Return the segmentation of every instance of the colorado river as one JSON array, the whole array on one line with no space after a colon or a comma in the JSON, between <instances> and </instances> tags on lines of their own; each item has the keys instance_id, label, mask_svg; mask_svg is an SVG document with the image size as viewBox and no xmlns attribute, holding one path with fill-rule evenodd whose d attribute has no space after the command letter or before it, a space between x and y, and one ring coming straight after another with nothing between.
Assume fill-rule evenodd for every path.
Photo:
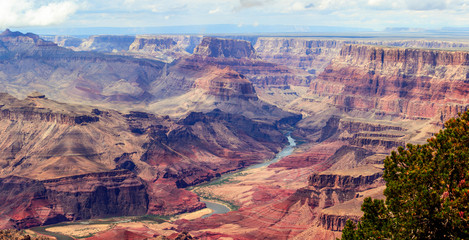
<instances>
[{"instance_id":1,"label":"colorado river","mask_svg":"<svg viewBox=\"0 0 469 240\"><path fill-rule=\"evenodd\" d=\"M221 182L236 174L246 170L259 168L264 167L276 162L289 155L293 152L296 146L295 140L289 135L287 137L289 144L285 147L272 159L258 164L252 165L239 171L224 174L220 177L202 185L212 184L215 182L219 181ZM47 235L55 237L59 240L70 240L75 238L66 235L54 232L50 232L45 229L56 226L63 226L81 224L78 222L73 222L71 223L67 222L60 224L31 228L31 230L38 233ZM212 213L205 215L200 218L206 218L211 216L214 214L223 214L228 212L232 210L227 205L205 199L201 200L204 202L208 208L212 210ZM122 222L122 219L116 220L110 219L107 223L115 223ZM91 223L94 224L104 223L107 221L98 221ZM82 224L92 224L87 221L81 223ZM136 219L132 219L135 221L138 217Z\"/></svg>"},{"instance_id":2,"label":"colorado river","mask_svg":"<svg viewBox=\"0 0 469 240\"><path fill-rule=\"evenodd\" d=\"M55 225L45 226L36 227L29 229L37 233L46 235L54 237L58 240L73 240L75 239L69 236L54 232L47 231L46 229L55 226L63 226L59 224ZM62 225L66 225L69 223L66 223Z\"/></svg>"},{"instance_id":3,"label":"colorado river","mask_svg":"<svg viewBox=\"0 0 469 240\"><path fill-rule=\"evenodd\" d=\"M224 174L220 177L206 184L209 184L215 181L219 181L221 182L237 173L247 170L261 168L277 162L283 158L292 154L296 146L296 141L289 134L287 137L289 145L285 147L272 159L258 164L252 165L240 171ZM226 205L211 201L205 199L200 201L205 203L207 207L212 210L212 213L204 215L200 218L206 218L211 216L214 214L223 214L232 210L226 206Z\"/></svg>"}]
</instances>

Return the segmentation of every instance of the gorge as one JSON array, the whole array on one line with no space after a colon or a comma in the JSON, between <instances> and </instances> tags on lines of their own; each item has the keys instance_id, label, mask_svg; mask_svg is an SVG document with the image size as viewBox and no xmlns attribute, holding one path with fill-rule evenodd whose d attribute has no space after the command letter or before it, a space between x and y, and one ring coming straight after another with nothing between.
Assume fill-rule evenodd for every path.
<instances>
[{"instance_id":1,"label":"gorge","mask_svg":"<svg viewBox=\"0 0 469 240\"><path fill-rule=\"evenodd\" d=\"M0 84L6 93L0 94L0 207L0 227L22 229L69 221L72 227L78 221L127 216L166 216L172 219L159 223L141 220L131 223L119 222L91 234L87 239L107 239L111 236L133 235L132 239L154 238L188 232L194 237L204 239L333 239L339 237L347 219L358 221L362 215L359 207L365 197L384 199L383 160L392 150L407 143L421 144L441 128L444 121L468 109L469 77L469 55L464 49L469 45L464 41L362 38L349 39L312 37L160 35L125 36L92 36L87 39L56 37L44 39L34 34L7 31L0 35ZM235 207L230 212L199 218L207 213L201 198L216 200ZM183 218L184 214L195 212L198 216Z\"/></svg>"}]
</instances>

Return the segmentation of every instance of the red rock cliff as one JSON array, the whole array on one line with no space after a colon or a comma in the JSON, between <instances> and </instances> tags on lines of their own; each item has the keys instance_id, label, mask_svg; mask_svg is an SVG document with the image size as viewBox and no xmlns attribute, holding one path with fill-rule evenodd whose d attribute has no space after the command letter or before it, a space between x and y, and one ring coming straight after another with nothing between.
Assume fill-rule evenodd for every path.
<instances>
[{"instance_id":1,"label":"red rock cliff","mask_svg":"<svg viewBox=\"0 0 469 240\"><path fill-rule=\"evenodd\" d=\"M86 174L50 180L40 181L14 176L0 179L0 214L10 219L9 226L0 226L0 228L9 227L22 228L55 223L63 221L126 215L141 215L147 213L148 197L145 186L142 180L129 171L122 170L109 172Z\"/></svg>"},{"instance_id":2,"label":"red rock cliff","mask_svg":"<svg viewBox=\"0 0 469 240\"><path fill-rule=\"evenodd\" d=\"M355 110L372 111L388 115L394 115L406 118L435 118L439 120L444 120L467 108L469 100L469 66L469 53L461 51L448 51L394 48L359 45L347 45L342 48L339 57L333 60L316 81L311 84L311 91L315 94L328 97L332 103L347 110Z\"/></svg>"},{"instance_id":3,"label":"red rock cliff","mask_svg":"<svg viewBox=\"0 0 469 240\"><path fill-rule=\"evenodd\" d=\"M195 48L194 54L206 56L211 57L240 58L250 58L255 57L255 51L250 42L242 40L224 39L209 37L204 37L199 45Z\"/></svg>"},{"instance_id":4,"label":"red rock cliff","mask_svg":"<svg viewBox=\"0 0 469 240\"><path fill-rule=\"evenodd\" d=\"M257 100L258 99L252 83L242 75L233 70L228 67L224 69L213 68L209 75L198 79L195 82L195 88L203 89L209 94L217 97L223 100L229 100L232 98L237 98Z\"/></svg>"}]
</instances>

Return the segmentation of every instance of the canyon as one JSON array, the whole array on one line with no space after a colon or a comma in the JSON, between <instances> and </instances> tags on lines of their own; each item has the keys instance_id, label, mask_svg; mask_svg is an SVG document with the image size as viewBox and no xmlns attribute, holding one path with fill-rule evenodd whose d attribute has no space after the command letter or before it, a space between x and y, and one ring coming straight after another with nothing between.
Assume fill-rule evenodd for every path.
<instances>
[{"instance_id":1,"label":"canyon","mask_svg":"<svg viewBox=\"0 0 469 240\"><path fill-rule=\"evenodd\" d=\"M200 239L331 239L339 237L347 219L358 221L362 215L360 207L365 197L384 199L383 160L393 150L408 143L422 144L442 127L444 121L468 109L469 74L467 41L361 38L346 39L302 37L169 35L92 36L87 39L55 36L46 38L7 30L0 35L0 84L6 93L0 94L0 203L0 227L20 229L62 222L122 216L149 215L171 216L205 209L201 197L229 205L232 211L204 218L176 219L155 225L142 221L134 224L118 223L88 239L105 239L110 236L132 235L134 239L162 236L176 236L184 231ZM298 143L292 154L260 168L246 168L270 159L288 144L289 133ZM231 175L217 182L217 178L226 173Z\"/></svg>"},{"instance_id":2,"label":"canyon","mask_svg":"<svg viewBox=\"0 0 469 240\"><path fill-rule=\"evenodd\" d=\"M238 169L272 156L287 140L274 124L254 122L242 116L224 113L217 109L208 113L194 112L179 121L174 121L165 116L159 116L142 112L132 112L125 114L111 110L99 109L82 105L71 105L50 100L42 94L34 93L22 101L7 94L1 94L1 141L2 148L1 197L7 205L2 207L2 227L22 228L59 222L110 216L154 214L167 215L196 210L204 207L196 195L182 188L213 178L222 173Z\"/></svg>"}]
</instances>

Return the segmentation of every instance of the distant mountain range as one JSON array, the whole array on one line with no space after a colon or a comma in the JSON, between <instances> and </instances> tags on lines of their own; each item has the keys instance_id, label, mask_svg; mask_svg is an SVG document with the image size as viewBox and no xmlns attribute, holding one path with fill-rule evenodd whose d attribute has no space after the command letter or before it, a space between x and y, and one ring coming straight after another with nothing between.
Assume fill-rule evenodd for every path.
<instances>
[{"instance_id":1,"label":"distant mountain range","mask_svg":"<svg viewBox=\"0 0 469 240\"><path fill-rule=\"evenodd\" d=\"M110 34L114 35L131 34L244 34L248 33L257 34L288 33L322 33L367 32L372 32L374 29L364 28L356 28L329 26L282 25L260 25L256 26L251 24L247 25L224 24L214 24L212 25L197 25L175 26L147 27L124 27L120 28L116 27L104 27L82 28L60 28L56 27L38 28L22 28L14 29L23 32L33 32L37 34L71 35L87 35Z\"/></svg>"},{"instance_id":2,"label":"distant mountain range","mask_svg":"<svg viewBox=\"0 0 469 240\"><path fill-rule=\"evenodd\" d=\"M377 30L369 28L362 28L358 27L354 28L347 27L327 26L287 25L257 25L248 24L244 25L226 24L214 24L210 25L195 25L173 26L147 27L90 27L86 28L80 27L75 28L53 27L32 27L14 28L15 31L28 32L33 32L40 35L67 35L85 38L92 35L129 35L152 34L173 34L196 35L224 35L228 34L274 36L305 36L359 38L387 37L450 38L455 37L469 37L469 28L462 28L446 27L439 29L409 28L407 27L389 27L382 30Z\"/></svg>"}]
</instances>

